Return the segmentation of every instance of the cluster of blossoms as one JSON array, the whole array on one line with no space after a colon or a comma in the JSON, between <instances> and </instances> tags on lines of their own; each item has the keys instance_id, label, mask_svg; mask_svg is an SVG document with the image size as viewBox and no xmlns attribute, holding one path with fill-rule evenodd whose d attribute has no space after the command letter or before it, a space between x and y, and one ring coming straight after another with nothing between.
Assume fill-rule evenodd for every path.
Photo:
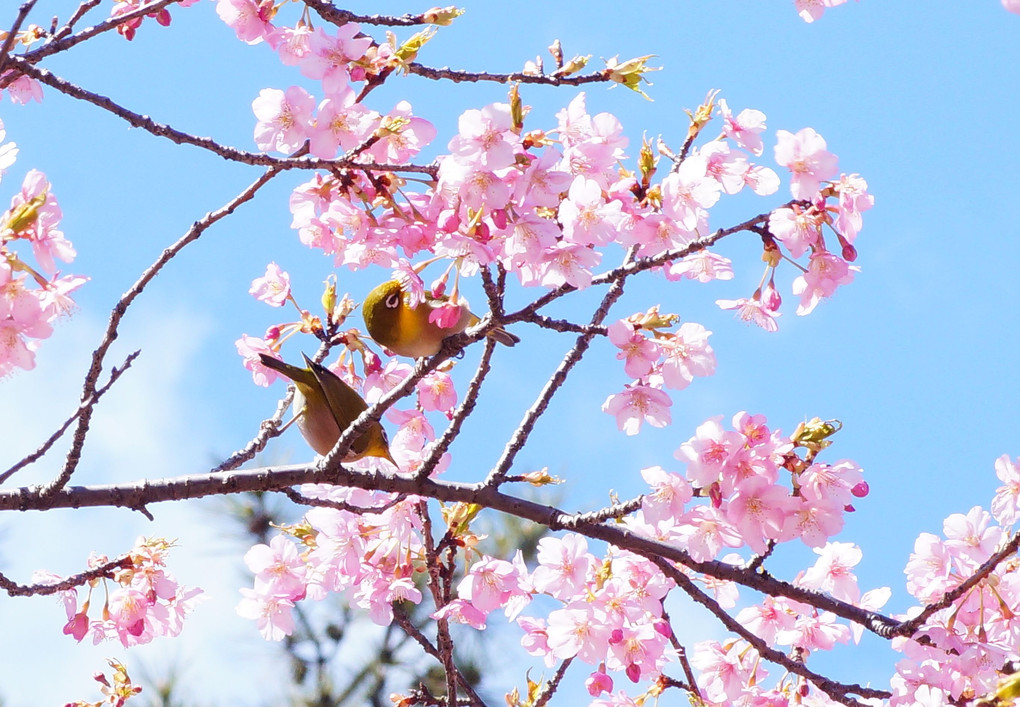
<instances>
[{"instance_id":1,"label":"cluster of blossoms","mask_svg":"<svg viewBox=\"0 0 1020 707\"><path fill-rule=\"evenodd\" d=\"M1020 562L1013 556L986 573L954 603L929 617L918 634L910 640L898 639L893 644L906 657L898 663L892 681L893 695L889 705L943 705L956 704L994 691L1005 669L1020 669L1020 571ZM906 566L907 590L923 605L932 604L976 574L983 564L1002 548L1020 517L1020 461L1002 455L995 463L996 474L1002 482L991 505L991 513L976 506L967 513L950 515L943 524L943 539L931 533L921 533ZM909 618L921 611L920 605L906 613Z\"/></svg>"},{"instance_id":2,"label":"cluster of blossoms","mask_svg":"<svg viewBox=\"0 0 1020 707\"><path fill-rule=\"evenodd\" d=\"M55 265L55 259L70 263L76 254L71 244L58 228L62 212L44 174L31 169L25 177L20 191L12 198L10 208L0 216L0 379L17 368L34 369L36 352L40 340L51 336L53 321L74 308L70 295L88 279L74 275L61 276ZM0 175L14 163L17 152L14 142L0 145ZM19 242L28 244L38 266L32 267L14 248ZM6 133L0 122L0 144Z\"/></svg>"},{"instance_id":3,"label":"cluster of blossoms","mask_svg":"<svg viewBox=\"0 0 1020 707\"><path fill-rule=\"evenodd\" d=\"M321 600L331 592L343 593L352 605L367 611L372 620L381 625L389 625L393 620L393 603L400 601L422 602L422 595L415 582L415 573L422 562L421 519L416 508L418 498L398 500L386 494L328 486L305 485L300 489L305 496L351 506L352 511L323 507L308 510L303 523L287 529L297 544L285 535L276 536L269 545L256 545L244 556L245 563L255 576L254 588L241 590L243 597L237 609L240 616L255 620L260 633L268 640L281 640L293 631L293 607L302 599Z\"/></svg>"},{"instance_id":4,"label":"cluster of blossoms","mask_svg":"<svg viewBox=\"0 0 1020 707\"><path fill-rule=\"evenodd\" d=\"M118 25L117 30L126 40L132 40L146 16L152 18L161 26L169 26L171 22L170 12L167 7L163 7L156 11L137 16ZM149 4L148 0L114 0L114 4L111 10L110 17L117 18L136 11ZM195 4L200 0L175 0L174 4L184 7L188 7Z\"/></svg>"},{"instance_id":5,"label":"cluster of blossoms","mask_svg":"<svg viewBox=\"0 0 1020 707\"><path fill-rule=\"evenodd\" d=\"M713 375L717 362L707 339L711 333L700 324L689 322L683 324L670 334L659 330L673 325L679 318L675 315L660 315L656 306L645 312L618 321L608 327L608 337L611 343L622 351L616 357L625 360L625 373L637 380L621 393L609 396L602 409L616 417L619 428L629 435L637 434L644 420L657 427L666 427L671 421L669 411L672 401L661 387L679 390L686 388L696 377Z\"/></svg>"},{"instance_id":6,"label":"cluster of blossoms","mask_svg":"<svg viewBox=\"0 0 1020 707\"><path fill-rule=\"evenodd\" d=\"M60 592L68 618L63 632L80 642L90 633L94 644L117 638L125 647L145 644L160 636L177 636L182 628L184 618L202 598L202 589L180 586L175 578L165 570L167 556L173 543L159 538L138 538L135 546L113 572L112 580L101 578L90 580L85 600L79 605L78 589L74 588ZM98 617L89 615L94 589L103 584L104 601ZM62 577L46 572L36 572L32 580L40 584L56 584L62 581ZM91 569L110 565L109 557L92 555L87 563Z\"/></svg>"},{"instance_id":7,"label":"cluster of blossoms","mask_svg":"<svg viewBox=\"0 0 1020 707\"><path fill-rule=\"evenodd\" d=\"M798 539L815 548L820 559L794 583L869 609L879 609L890 595L887 589L861 594L852 570L862 555L854 545L826 541L842 527L842 516L853 498L867 493L859 468L848 460L831 465L806 460L793 453L796 446L819 449L819 424L803 426L790 438L768 429L762 417L740 413L733 419L735 430L724 430L718 419L708 420L676 454L687 464L684 476L655 467L641 472L651 488L639 511L623 519L629 530L681 549L697 561L718 560L727 548L744 548L761 555L774 543ZM593 697L613 691L612 673L623 673L630 681L657 680L677 654L662 604L675 585L652 561L612 546L601 560L591 553L583 536L572 533L539 541L536 567L529 569L519 553L511 562L480 554L457 585L456 598L434 612L433 617L485 629L489 614L500 609L523 629L522 646L549 666L575 657L595 668L587 684ZM263 636L278 641L293 630L292 610L299 599L322 599L329 592L342 592L381 625L393 621L391 602L424 600L415 578L424 569L420 518L414 508L420 499L399 500L386 494L324 486L306 486L302 492L352 509L316 508L268 545L256 545L244 559L255 576L254 588L244 589L239 614L255 620ZM766 643L810 652L860 637L860 627L838 623L835 616L784 597L768 597L764 604L741 610L736 619ZM713 703L769 693L759 685L765 674L748 643L707 641L693 646L691 664L700 672L699 686ZM695 581L703 582L723 609L733 609L738 599L735 584L692 574ZM538 594L559 602L544 618L521 614ZM722 556L724 562L741 563L739 556ZM786 487L779 480L784 472L791 481Z\"/></svg>"}]
</instances>

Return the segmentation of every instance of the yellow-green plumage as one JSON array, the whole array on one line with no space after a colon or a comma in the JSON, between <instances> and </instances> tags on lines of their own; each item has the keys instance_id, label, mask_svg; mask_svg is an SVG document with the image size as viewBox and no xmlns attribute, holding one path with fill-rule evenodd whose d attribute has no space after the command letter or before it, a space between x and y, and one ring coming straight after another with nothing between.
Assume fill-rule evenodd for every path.
<instances>
[{"instance_id":1,"label":"yellow-green plumage","mask_svg":"<svg viewBox=\"0 0 1020 707\"><path fill-rule=\"evenodd\" d=\"M298 428L307 442L318 454L325 455L334 447L341 434L368 406L357 392L330 370L304 356L307 368L299 368L265 354L259 354L262 364L279 372L294 382L296 390L293 407ZM343 461L354 461L366 456L373 456L389 460L396 465L389 451L385 433L380 423L376 420L354 441Z\"/></svg>"},{"instance_id":2,"label":"yellow-green plumage","mask_svg":"<svg viewBox=\"0 0 1020 707\"><path fill-rule=\"evenodd\" d=\"M427 292L425 301L413 308L408 304L408 297L398 281L390 280L376 287L366 296L362 309L368 333L376 342L396 354L416 358L437 354L445 338L457 334L480 320L463 305L457 322L452 327L442 328L428 318L434 309L447 302L448 298L437 298ZM501 327L488 332L489 337L507 346L514 346L520 339Z\"/></svg>"}]
</instances>

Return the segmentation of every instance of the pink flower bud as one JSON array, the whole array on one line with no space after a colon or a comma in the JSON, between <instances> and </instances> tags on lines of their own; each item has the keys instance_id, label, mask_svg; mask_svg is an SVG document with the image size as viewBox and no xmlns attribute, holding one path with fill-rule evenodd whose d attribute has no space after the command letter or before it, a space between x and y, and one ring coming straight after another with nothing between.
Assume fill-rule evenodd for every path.
<instances>
[{"instance_id":1,"label":"pink flower bud","mask_svg":"<svg viewBox=\"0 0 1020 707\"><path fill-rule=\"evenodd\" d=\"M851 490L851 492L855 497L862 498L868 495L870 488L866 481L859 481Z\"/></svg>"},{"instance_id":2,"label":"pink flower bud","mask_svg":"<svg viewBox=\"0 0 1020 707\"><path fill-rule=\"evenodd\" d=\"M720 508L722 503L722 493L720 484L717 482L713 482L709 487L709 497L714 508Z\"/></svg>"},{"instance_id":3,"label":"pink flower bud","mask_svg":"<svg viewBox=\"0 0 1020 707\"><path fill-rule=\"evenodd\" d=\"M587 690L592 697L598 697L602 692L611 693L613 688L613 681L611 677L607 675L604 671L599 670L592 673L587 679L585 683Z\"/></svg>"},{"instance_id":4,"label":"pink flower bud","mask_svg":"<svg viewBox=\"0 0 1020 707\"><path fill-rule=\"evenodd\" d=\"M626 668L625 672L627 676L632 682L636 683L640 680L641 674L641 669L637 664L631 663Z\"/></svg>"},{"instance_id":5,"label":"pink flower bud","mask_svg":"<svg viewBox=\"0 0 1020 707\"><path fill-rule=\"evenodd\" d=\"M491 212L491 217L494 224L498 229L505 229L508 224L508 217L505 209L496 209Z\"/></svg>"}]
</instances>

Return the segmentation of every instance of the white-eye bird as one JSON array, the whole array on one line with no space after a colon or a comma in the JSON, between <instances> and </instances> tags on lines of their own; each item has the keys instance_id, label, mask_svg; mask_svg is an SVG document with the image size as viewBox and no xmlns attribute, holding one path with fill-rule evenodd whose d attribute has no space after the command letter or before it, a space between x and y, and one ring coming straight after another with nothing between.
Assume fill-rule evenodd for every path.
<instances>
[{"instance_id":1,"label":"white-eye bird","mask_svg":"<svg viewBox=\"0 0 1020 707\"><path fill-rule=\"evenodd\" d=\"M445 338L461 332L480 321L465 305L461 305L459 319L451 326L443 328L429 319L432 312L448 302L450 298L433 296L430 292L425 292L425 301L412 308L409 303L409 298L398 281L391 280L381 284L368 293L362 306L363 315L369 335L380 345L399 355L416 358L428 356L438 353ZM504 345L512 346L521 341L518 337L500 327L488 332L487 336Z\"/></svg>"},{"instance_id":2,"label":"white-eye bird","mask_svg":"<svg viewBox=\"0 0 1020 707\"><path fill-rule=\"evenodd\" d=\"M295 420L299 430L312 449L322 456L328 454L335 445L341 434L368 406L356 391L330 370L303 355L307 368L296 367L266 354L260 354L261 364L282 374L295 383L296 392L293 404ZM353 443L343 459L346 463L370 456L386 459L397 466L390 453L384 429L378 421L374 421Z\"/></svg>"}]
</instances>

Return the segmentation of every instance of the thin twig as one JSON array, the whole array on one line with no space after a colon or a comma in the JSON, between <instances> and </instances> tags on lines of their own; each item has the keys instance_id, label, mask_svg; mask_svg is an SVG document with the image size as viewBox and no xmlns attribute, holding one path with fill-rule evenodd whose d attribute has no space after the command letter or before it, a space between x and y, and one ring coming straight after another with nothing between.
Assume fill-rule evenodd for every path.
<instances>
[{"instance_id":1,"label":"thin twig","mask_svg":"<svg viewBox=\"0 0 1020 707\"><path fill-rule=\"evenodd\" d=\"M573 661L573 656L562 661L552 679L545 684L534 703L535 707L544 707L552 697L565 675L567 669Z\"/></svg>"},{"instance_id":2,"label":"thin twig","mask_svg":"<svg viewBox=\"0 0 1020 707\"><path fill-rule=\"evenodd\" d=\"M16 40L16 36L23 22L38 0L29 0L22 4L16 17L2 45L0 45L0 75L3 74L11 49Z\"/></svg>"},{"instance_id":3,"label":"thin twig","mask_svg":"<svg viewBox=\"0 0 1020 707\"><path fill-rule=\"evenodd\" d=\"M63 38L72 32L74 27L86 13L98 6L102 0L83 0L75 11L65 24L58 30L52 34L47 43L53 42Z\"/></svg>"},{"instance_id":4,"label":"thin twig","mask_svg":"<svg viewBox=\"0 0 1020 707\"><path fill-rule=\"evenodd\" d=\"M46 70L33 66L20 57L12 57L12 62L19 71L69 96L89 103L121 118L134 127L142 129L155 136L167 139L176 144L186 144L209 151L225 159L247 165L271 167L281 170L302 169L300 170L351 168L367 171L406 172L426 175L433 179L437 177L437 167L433 165L394 165L365 161L354 161L362 145L336 159L324 159L312 157L276 157L260 153L254 153L223 145L210 138L196 136L182 131L125 108L112 99L82 88Z\"/></svg>"},{"instance_id":5,"label":"thin twig","mask_svg":"<svg viewBox=\"0 0 1020 707\"><path fill-rule=\"evenodd\" d=\"M241 449L235 452L220 464L210 471L215 472L221 472L236 469L263 451L269 440L280 434L279 426L285 412L289 408L294 396L294 390L289 390L287 394L281 399L273 416L262 422L256 436Z\"/></svg>"},{"instance_id":6,"label":"thin twig","mask_svg":"<svg viewBox=\"0 0 1020 707\"><path fill-rule=\"evenodd\" d=\"M95 391L96 392L79 405L75 413L71 416L34 452L25 457L0 475L0 484L2 484L16 472L43 457L75 420L79 418L85 411L89 410L97 404L102 396L131 365L141 351L135 351L128 356L119 368L114 367L106 384Z\"/></svg>"},{"instance_id":7,"label":"thin twig","mask_svg":"<svg viewBox=\"0 0 1020 707\"><path fill-rule=\"evenodd\" d=\"M128 555L114 560L103 564L103 565L69 577L54 583L40 583L28 585L19 585L0 573L0 588L6 591L9 596L33 596L50 595L69 590L99 578L111 578L115 570L130 567L133 563Z\"/></svg>"},{"instance_id":8,"label":"thin twig","mask_svg":"<svg viewBox=\"0 0 1020 707\"><path fill-rule=\"evenodd\" d=\"M973 587L988 576L1001 562L1015 554L1020 546L1020 530L1014 536L1002 548L991 556L971 575L953 590L946 592L940 600L927 606L918 614L909 620L903 622L891 632L890 636L909 636L916 632L931 615L949 606Z\"/></svg>"},{"instance_id":9,"label":"thin twig","mask_svg":"<svg viewBox=\"0 0 1020 707\"><path fill-rule=\"evenodd\" d=\"M394 619L404 632L418 643L426 653L442 663L441 655L437 649L413 622L407 614L396 604L393 608ZM472 705L477 705L481 707L485 707L485 703L470 684L460 671L455 668L456 678L460 686L469 697Z\"/></svg>"},{"instance_id":10,"label":"thin twig","mask_svg":"<svg viewBox=\"0 0 1020 707\"><path fill-rule=\"evenodd\" d=\"M428 67L418 63L409 63L407 67L408 72L427 78L435 80L449 80L457 83L464 82L477 82L486 81L504 84L513 83L521 83L556 86L568 85L573 86L579 86L594 83L604 83L611 82L608 70L601 70L588 74L559 76L547 74L533 74L521 72L499 73L481 72L451 69L447 67L439 68Z\"/></svg>"},{"instance_id":11,"label":"thin twig","mask_svg":"<svg viewBox=\"0 0 1020 707\"><path fill-rule=\"evenodd\" d=\"M324 507L360 515L367 515L380 514L404 501L408 497L404 495L398 495L389 501L379 506L365 507L327 499L308 497L290 488L281 490L289 499L298 504L313 507Z\"/></svg>"},{"instance_id":12,"label":"thin twig","mask_svg":"<svg viewBox=\"0 0 1020 707\"><path fill-rule=\"evenodd\" d=\"M422 464L416 473L416 477L426 477L430 475L459 432L465 419L474 410L482 383L490 370L490 361L495 348L495 340L487 336L484 345L482 355L475 373L470 382L463 400L454 413L449 425L440 438L432 447L429 456Z\"/></svg>"},{"instance_id":13,"label":"thin twig","mask_svg":"<svg viewBox=\"0 0 1020 707\"><path fill-rule=\"evenodd\" d=\"M424 14L395 16L381 15L358 15L352 12L338 8L325 0L301 0L304 4L312 9L326 21L338 26L353 22L360 24L383 26L413 26L427 24L432 24L424 19Z\"/></svg>"},{"instance_id":14,"label":"thin twig","mask_svg":"<svg viewBox=\"0 0 1020 707\"><path fill-rule=\"evenodd\" d=\"M525 444L539 418L543 415L555 393L560 389L568 374L581 359L589 347L592 339L596 336L595 331L589 331L580 335L573 346L564 357L560 364L546 383L535 402L529 409L506 445L503 453L485 480L486 485L496 485L505 480L517 454ZM613 283L592 316L589 327L596 327L602 323L612 306L622 294L624 279L620 278ZM625 261L629 261L630 253Z\"/></svg>"},{"instance_id":15,"label":"thin twig","mask_svg":"<svg viewBox=\"0 0 1020 707\"><path fill-rule=\"evenodd\" d=\"M781 651L775 650L722 609L709 595L696 586L688 576L666 560L653 558L649 558L689 596L710 611L728 630L744 639L765 659L777 664L789 671L810 681L832 699L849 707L865 707L863 703L848 696L854 694L867 698L887 699L892 696L890 692L861 686L841 683L827 678L809 669L802 663L794 660Z\"/></svg>"},{"instance_id":16,"label":"thin twig","mask_svg":"<svg viewBox=\"0 0 1020 707\"><path fill-rule=\"evenodd\" d=\"M94 26L87 28L72 36L50 41L35 49L24 53L19 58L32 64L36 63L46 57L66 50L97 35L116 29L122 24L158 11L178 1L176 0L155 0L150 3L116 17L112 17ZM5 80L0 80L0 88L7 86Z\"/></svg>"},{"instance_id":17,"label":"thin twig","mask_svg":"<svg viewBox=\"0 0 1020 707\"><path fill-rule=\"evenodd\" d=\"M242 204L252 199L263 186L279 173L279 169L271 168L217 211L209 213L198 221L175 243L164 251L121 298L113 309L104 337L93 353L92 362L83 385L82 400L87 400L94 396L96 388L106 354L118 335L118 327L128 308L167 263L189 244L199 239L209 227L232 213ZM41 489L40 496L44 501L53 498L69 481L80 459L94 408L82 410L63 469L53 481Z\"/></svg>"}]
</instances>

